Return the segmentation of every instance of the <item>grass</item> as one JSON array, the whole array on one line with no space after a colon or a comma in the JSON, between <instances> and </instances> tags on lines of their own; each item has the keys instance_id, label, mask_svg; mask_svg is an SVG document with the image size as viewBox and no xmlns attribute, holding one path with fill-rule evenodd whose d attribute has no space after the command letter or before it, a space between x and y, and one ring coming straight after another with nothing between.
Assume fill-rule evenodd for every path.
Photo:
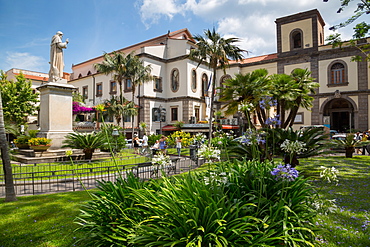
<instances>
[{"instance_id":1,"label":"grass","mask_svg":"<svg viewBox=\"0 0 370 247\"><path fill-rule=\"evenodd\" d=\"M369 187L370 157L358 155L351 159L347 159L343 157L320 157L301 159L298 169L304 176L310 177L312 184L320 190L320 197L327 199L335 199L338 210L327 215L317 215L316 224L321 231L317 232L318 242L315 246L322 246L326 247L339 246L353 247L370 246L370 191ZM81 204L90 199L86 192L63 193L21 197L16 202L0 203L0 247L16 246L56 246L61 247L74 245L76 239L82 236L80 232L74 232L77 226L72 222L80 210ZM329 184L322 181L319 176L320 166L330 167L335 166L339 171L339 185ZM84 246L77 244L75 246Z\"/></svg>"},{"instance_id":2,"label":"grass","mask_svg":"<svg viewBox=\"0 0 370 247\"><path fill-rule=\"evenodd\" d=\"M78 191L80 192L49 194L34 196L18 197L18 201L14 202L0 204L1 211L0 232L0 247L21 246L36 246L40 247L73 246L77 239L82 237L82 233L74 232L76 225L72 222L79 212L80 204L90 199L89 195L84 191Z\"/></svg>"},{"instance_id":3,"label":"grass","mask_svg":"<svg viewBox=\"0 0 370 247\"><path fill-rule=\"evenodd\" d=\"M318 215L316 222L317 227L322 230L318 237L322 246L332 247L333 246L352 246L361 247L370 246L370 175L370 156L364 156L358 155L353 158L335 157L329 157L302 159L300 169L305 176L312 176L312 183L319 189L319 193L322 198L331 200L335 199L335 203L338 208L335 213L330 213L327 215ZM339 170L339 185L324 183L319 177L319 166L334 167Z\"/></svg>"}]
</instances>

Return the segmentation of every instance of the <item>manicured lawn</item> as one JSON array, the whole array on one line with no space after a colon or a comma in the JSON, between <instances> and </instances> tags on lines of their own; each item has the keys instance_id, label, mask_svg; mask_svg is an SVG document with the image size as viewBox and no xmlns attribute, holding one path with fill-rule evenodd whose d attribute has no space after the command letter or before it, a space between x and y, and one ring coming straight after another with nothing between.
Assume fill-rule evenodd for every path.
<instances>
[{"instance_id":1,"label":"manicured lawn","mask_svg":"<svg viewBox=\"0 0 370 247\"><path fill-rule=\"evenodd\" d=\"M322 231L318 233L319 242L316 246L370 246L370 175L370 156L363 156L359 155L350 160L343 157L324 157L305 159L301 159L298 169L303 175L311 177L313 185L319 189L322 197L328 199L336 199L337 211L326 215L318 215L316 225ZM72 222L80 210L80 205L89 199L88 192L71 192L67 193L40 195L36 196L18 197L18 201L9 203L0 202L0 246L74 246L75 241L82 235L78 232L74 232L77 226ZM333 167L339 170L339 185L325 183L319 178L320 166ZM83 244L76 244L75 246L83 246Z\"/></svg>"},{"instance_id":2,"label":"manicured lawn","mask_svg":"<svg viewBox=\"0 0 370 247\"><path fill-rule=\"evenodd\" d=\"M321 188L320 195L326 199L335 199L338 210L334 213L330 213L327 215L318 215L316 224L318 228L322 230L319 237L323 246L346 246L361 247L370 246L370 156L366 156L358 155L351 159L343 157L344 156L334 157L325 157L319 158L303 159L299 168L305 176L312 176L314 185L318 188ZM339 185L324 183L319 177L319 166L334 167L339 170Z\"/></svg>"}]
</instances>

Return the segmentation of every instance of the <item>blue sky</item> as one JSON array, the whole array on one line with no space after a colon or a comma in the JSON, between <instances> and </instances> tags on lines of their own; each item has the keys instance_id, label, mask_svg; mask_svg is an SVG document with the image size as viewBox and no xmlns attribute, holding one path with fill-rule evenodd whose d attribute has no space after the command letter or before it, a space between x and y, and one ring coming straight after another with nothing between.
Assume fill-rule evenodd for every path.
<instances>
[{"instance_id":1,"label":"blue sky","mask_svg":"<svg viewBox=\"0 0 370 247\"><path fill-rule=\"evenodd\" d=\"M326 23L325 37L330 34L327 28L344 20L353 13L356 3L340 14L335 13L339 7L339 0L330 0L326 3L320 0L172 0L34 0L0 0L0 69L6 71L12 68L16 68L48 73L49 50L51 37L58 31L64 32L63 41L68 37L70 42L65 52L65 72L71 72L71 66L101 55L105 52L109 52L165 34L168 30L173 31L187 27L192 34L202 34L205 29L215 28L223 37L238 37L241 41L238 45L242 48L251 52L249 57L272 53L276 53L275 25L274 21L278 18L296 13L314 9L318 9ZM340 31L345 39L351 38L352 28L348 27Z\"/></svg>"}]
</instances>

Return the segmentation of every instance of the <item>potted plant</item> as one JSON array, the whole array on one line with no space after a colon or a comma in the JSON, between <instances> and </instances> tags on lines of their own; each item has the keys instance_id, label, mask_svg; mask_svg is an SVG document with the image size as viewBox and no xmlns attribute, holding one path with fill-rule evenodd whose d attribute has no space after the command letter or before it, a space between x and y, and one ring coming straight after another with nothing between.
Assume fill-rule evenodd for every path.
<instances>
[{"instance_id":1,"label":"potted plant","mask_svg":"<svg viewBox=\"0 0 370 247\"><path fill-rule=\"evenodd\" d=\"M28 142L30 138L29 136L24 135L20 135L18 138L14 139L14 144L20 149L29 149L29 145Z\"/></svg>"},{"instance_id":2,"label":"potted plant","mask_svg":"<svg viewBox=\"0 0 370 247\"><path fill-rule=\"evenodd\" d=\"M95 149L99 149L106 143L106 139L104 134L103 132L93 133L95 132L91 133L71 133L67 135L66 136L64 142L63 140L64 146L63 144L62 148L66 147L74 149L82 149L86 160L91 160Z\"/></svg>"},{"instance_id":3,"label":"potted plant","mask_svg":"<svg viewBox=\"0 0 370 247\"><path fill-rule=\"evenodd\" d=\"M28 140L28 143L31 149L33 149L35 151L45 151L49 148L50 148L51 139L40 137L35 137L37 138L32 138Z\"/></svg>"},{"instance_id":4,"label":"potted plant","mask_svg":"<svg viewBox=\"0 0 370 247\"><path fill-rule=\"evenodd\" d=\"M355 151L355 147L361 146L360 145L361 141L359 140L355 140L354 135L355 134L349 134L343 139L339 139L333 140L335 145L340 148L345 148L346 158L352 158L353 156L353 152Z\"/></svg>"}]
</instances>

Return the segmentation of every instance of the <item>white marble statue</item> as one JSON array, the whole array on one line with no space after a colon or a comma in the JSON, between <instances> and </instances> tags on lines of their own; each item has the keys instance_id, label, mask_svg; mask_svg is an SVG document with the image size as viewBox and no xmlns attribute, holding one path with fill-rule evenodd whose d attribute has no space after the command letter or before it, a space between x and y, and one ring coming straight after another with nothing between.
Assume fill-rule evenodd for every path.
<instances>
[{"instance_id":1,"label":"white marble statue","mask_svg":"<svg viewBox=\"0 0 370 247\"><path fill-rule=\"evenodd\" d=\"M65 43L62 42L63 32L59 31L52 37L51 44L50 55L50 59L49 82L56 82L60 81L63 77L64 64L63 53L63 49L67 48L67 43L68 45L69 41L67 38Z\"/></svg>"}]
</instances>

